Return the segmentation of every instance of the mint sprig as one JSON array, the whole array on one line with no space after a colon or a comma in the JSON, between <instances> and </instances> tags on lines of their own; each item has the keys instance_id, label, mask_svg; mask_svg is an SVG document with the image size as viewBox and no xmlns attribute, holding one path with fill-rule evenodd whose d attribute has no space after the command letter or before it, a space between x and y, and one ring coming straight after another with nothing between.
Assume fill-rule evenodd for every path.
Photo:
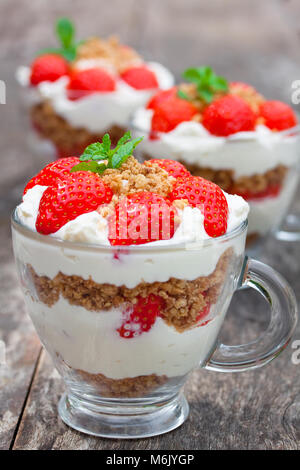
<instances>
[{"instance_id":1,"label":"mint sprig","mask_svg":"<svg viewBox=\"0 0 300 470\"><path fill-rule=\"evenodd\" d=\"M139 138L131 139L131 134L128 130L119 140L115 148L111 149L111 140L109 134L105 134L103 137L102 142L97 142L90 145L86 148L80 158L81 163L78 164L71 168L71 172L82 171L90 171L94 173L101 174L107 169L117 169L131 156L133 151L136 147L143 139L143 137Z\"/></svg>"},{"instance_id":2,"label":"mint sprig","mask_svg":"<svg viewBox=\"0 0 300 470\"><path fill-rule=\"evenodd\" d=\"M76 59L77 48L83 41L75 42L75 27L71 20L67 18L63 17L58 19L55 26L55 29L58 40L60 43L61 47L57 48L47 48L40 51L39 55L47 53L52 53L60 55L64 57L68 61L72 61Z\"/></svg>"},{"instance_id":3,"label":"mint sprig","mask_svg":"<svg viewBox=\"0 0 300 470\"><path fill-rule=\"evenodd\" d=\"M200 99L207 103L211 103L216 92L224 92L228 91L228 84L227 80L223 77L216 75L211 67L205 66L200 67L186 69L183 74L183 78L188 81L195 84L196 86L197 93ZM190 100L189 95L181 90L178 91L178 96L184 99Z\"/></svg>"}]
</instances>

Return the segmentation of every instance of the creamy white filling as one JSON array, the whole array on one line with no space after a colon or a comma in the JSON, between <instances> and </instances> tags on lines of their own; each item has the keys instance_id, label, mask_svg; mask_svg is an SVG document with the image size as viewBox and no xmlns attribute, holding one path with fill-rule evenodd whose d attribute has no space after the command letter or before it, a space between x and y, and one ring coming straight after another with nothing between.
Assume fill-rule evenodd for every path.
<instances>
[{"instance_id":1,"label":"creamy white filling","mask_svg":"<svg viewBox=\"0 0 300 470\"><path fill-rule=\"evenodd\" d=\"M81 99L73 101L69 100L66 93L66 87L69 82L69 77L62 77L54 82L45 81L34 87L29 86L30 69L27 67L20 67L17 71L17 79L21 86L25 88L28 93L27 100L32 102L32 104L46 99L50 101L56 113L68 121L73 127L78 128L83 127L93 133L105 131L114 125L125 127L129 124L130 117L135 110L146 103L156 90L138 90L130 86L121 79L117 79L117 86L115 91L103 93L94 93ZM158 63L150 62L146 66L155 73L159 84L159 88L166 89L174 85L174 77L165 67Z\"/></svg>"},{"instance_id":2,"label":"creamy white filling","mask_svg":"<svg viewBox=\"0 0 300 470\"><path fill-rule=\"evenodd\" d=\"M251 176L257 173L262 174L280 164L290 167L295 165L299 159L299 140L298 136L287 135L283 132L273 132L265 126L259 124L254 131L237 133L227 138L214 136L207 131L202 124L192 121L182 122L173 130L167 133L159 133L159 138L155 140L149 138L149 132L151 128L151 120L153 111L141 108L135 112L132 123L135 132L138 136L144 131L145 136L138 150L153 158L165 158L182 161L188 164L194 164L219 170L224 169L233 171L235 179L244 176Z\"/></svg>"},{"instance_id":3,"label":"creamy white filling","mask_svg":"<svg viewBox=\"0 0 300 470\"><path fill-rule=\"evenodd\" d=\"M28 310L37 331L46 348L52 355L59 354L68 366L94 374L100 373L114 379L154 374L165 375L169 377L182 376L203 363L213 348L229 302L231 297L231 292L225 301L220 314L206 325L194 328L181 333L166 324L161 318L157 319L151 330L139 336L129 339L121 338L116 330L122 324L122 313L118 308L107 311L90 312L82 307L70 305L68 301L62 298L50 308L44 304L33 300L28 293L25 297Z\"/></svg>"}]
</instances>

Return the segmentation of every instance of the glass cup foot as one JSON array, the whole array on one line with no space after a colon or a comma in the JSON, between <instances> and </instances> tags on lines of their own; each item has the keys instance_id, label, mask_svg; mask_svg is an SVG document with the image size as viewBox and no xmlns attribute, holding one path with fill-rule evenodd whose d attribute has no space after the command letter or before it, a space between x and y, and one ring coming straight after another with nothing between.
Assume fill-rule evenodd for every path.
<instances>
[{"instance_id":1,"label":"glass cup foot","mask_svg":"<svg viewBox=\"0 0 300 470\"><path fill-rule=\"evenodd\" d=\"M137 404L128 406L106 402L98 403L87 401L70 394L65 393L60 400L58 407L58 411L61 418L66 424L78 431L91 435L109 438L128 439L150 437L166 433L180 426L187 419L189 412L189 407L186 399L183 394L179 394L174 398L167 402L150 405Z\"/></svg>"}]
</instances>

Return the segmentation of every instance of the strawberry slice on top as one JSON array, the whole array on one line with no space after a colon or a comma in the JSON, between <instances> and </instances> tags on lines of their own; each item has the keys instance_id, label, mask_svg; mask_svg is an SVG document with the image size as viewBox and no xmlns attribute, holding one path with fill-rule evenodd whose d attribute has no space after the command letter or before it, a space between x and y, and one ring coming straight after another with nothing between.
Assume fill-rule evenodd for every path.
<instances>
[{"instance_id":1,"label":"strawberry slice on top","mask_svg":"<svg viewBox=\"0 0 300 470\"><path fill-rule=\"evenodd\" d=\"M168 239L172 238L177 228L175 218L177 211L170 201L154 193L144 191L130 194L119 201L115 208L115 214L110 218L109 225L109 233L108 237L111 245L138 245L160 240Z\"/></svg>"},{"instance_id":2,"label":"strawberry slice on top","mask_svg":"<svg viewBox=\"0 0 300 470\"><path fill-rule=\"evenodd\" d=\"M147 105L147 109L156 109L159 105L165 101L166 101L171 98L176 97L177 92L177 88L176 87L172 87L172 88L165 90L161 90L156 93L149 101Z\"/></svg>"},{"instance_id":3,"label":"strawberry slice on top","mask_svg":"<svg viewBox=\"0 0 300 470\"><path fill-rule=\"evenodd\" d=\"M227 136L238 132L254 130L256 117L255 114L248 104L240 97L232 95L227 95L218 99L210 104L204 111L202 125L212 134L219 136Z\"/></svg>"},{"instance_id":4,"label":"strawberry slice on top","mask_svg":"<svg viewBox=\"0 0 300 470\"><path fill-rule=\"evenodd\" d=\"M57 80L63 76L67 75L69 70L67 61L64 58L57 54L45 54L40 56L35 59L31 66L31 70L30 81L31 85L35 86L44 81L48 81L53 82Z\"/></svg>"},{"instance_id":5,"label":"strawberry slice on top","mask_svg":"<svg viewBox=\"0 0 300 470\"><path fill-rule=\"evenodd\" d=\"M71 78L67 88L67 95L70 100L77 100L85 97L91 94L98 92L111 92L115 91L116 87L116 81L105 69L101 68L89 68L91 69L79 70L74 72L71 76Z\"/></svg>"},{"instance_id":6,"label":"strawberry slice on top","mask_svg":"<svg viewBox=\"0 0 300 470\"><path fill-rule=\"evenodd\" d=\"M180 98L174 97L163 101L155 108L152 118L151 127L152 132L169 132L182 122L192 120L193 116L198 112L197 108L190 102Z\"/></svg>"},{"instance_id":7,"label":"strawberry slice on top","mask_svg":"<svg viewBox=\"0 0 300 470\"><path fill-rule=\"evenodd\" d=\"M272 101L266 101L261 105L260 110L260 115L263 119L266 126L275 131L279 131L287 129L293 127L297 124L297 118L292 108L286 104L282 102L274 100Z\"/></svg>"},{"instance_id":8,"label":"strawberry slice on top","mask_svg":"<svg viewBox=\"0 0 300 470\"><path fill-rule=\"evenodd\" d=\"M186 199L190 206L199 208L204 216L204 227L207 234L211 237L216 237L224 235L227 229L228 210L228 206L226 198L222 190L216 184L206 180L201 177L192 176L183 180L177 180L169 197L171 201L179 199Z\"/></svg>"},{"instance_id":9,"label":"strawberry slice on top","mask_svg":"<svg viewBox=\"0 0 300 470\"><path fill-rule=\"evenodd\" d=\"M146 67L147 66L141 65L143 66L138 66L130 68L126 70L121 74L121 78L129 85L134 88L139 90L148 89L158 88L159 84L157 79L155 73Z\"/></svg>"},{"instance_id":10,"label":"strawberry slice on top","mask_svg":"<svg viewBox=\"0 0 300 470\"><path fill-rule=\"evenodd\" d=\"M80 162L79 158L75 157L67 157L50 163L28 182L24 190L23 195L31 188L36 185L47 186L51 186L55 185L60 181L65 179L71 175L70 171L72 167Z\"/></svg>"},{"instance_id":11,"label":"strawberry slice on top","mask_svg":"<svg viewBox=\"0 0 300 470\"><path fill-rule=\"evenodd\" d=\"M39 209L36 221L36 230L40 233L46 235L56 232L65 224L83 214L96 210L100 205L109 203L111 201L113 194L111 190L101 179L97 174L84 171L79 171L71 175L65 180L60 181L57 186L49 186L44 192L40 202Z\"/></svg>"}]
</instances>

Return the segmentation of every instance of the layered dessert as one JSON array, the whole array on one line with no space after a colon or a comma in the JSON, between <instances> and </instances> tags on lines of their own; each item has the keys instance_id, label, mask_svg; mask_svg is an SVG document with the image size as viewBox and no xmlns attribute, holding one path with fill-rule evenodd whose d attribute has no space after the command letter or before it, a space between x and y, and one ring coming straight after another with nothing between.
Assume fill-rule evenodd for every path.
<instances>
[{"instance_id":1,"label":"layered dessert","mask_svg":"<svg viewBox=\"0 0 300 470\"><path fill-rule=\"evenodd\" d=\"M33 132L30 136L30 144L36 150L55 158L81 154L87 145L102 138L108 131L114 144L128 128L129 119L135 109L144 105L156 91L173 86L173 76L164 66L155 62L145 62L137 52L128 46L121 43L114 37L104 39L92 37L80 42L76 41L74 27L70 21L64 18L57 22L56 28L61 47L41 51L30 67L22 66L17 71L17 79L21 86L23 98L30 111Z\"/></svg>"},{"instance_id":2,"label":"layered dessert","mask_svg":"<svg viewBox=\"0 0 300 470\"><path fill-rule=\"evenodd\" d=\"M155 396L163 388L166 393L182 385L185 375L194 368L204 363L212 352L231 297L238 281L236 277L242 262L245 242L248 205L240 196L225 193L215 184L197 176L192 176L179 162L161 159L139 163L131 154L141 139L132 139L128 132L113 149L108 134L101 141L88 146L80 158L70 157L50 163L26 185L22 201L16 210L16 219L19 225L13 230L14 249L29 312L41 339L70 387L79 382L87 393L112 398Z\"/></svg>"},{"instance_id":3,"label":"layered dessert","mask_svg":"<svg viewBox=\"0 0 300 470\"><path fill-rule=\"evenodd\" d=\"M140 147L143 158L166 158L181 162L194 175L198 175L216 183L226 192L239 195L248 201L250 208L248 237L253 240L266 234L281 223L294 194L299 176L295 169L299 156L297 119L292 109L286 104L279 101L269 101L250 85L239 82L229 82L224 78L216 75L210 67L200 67L186 70L184 74L186 82L158 93L151 98L146 106L136 111L133 120L133 127L146 136Z\"/></svg>"}]
</instances>

